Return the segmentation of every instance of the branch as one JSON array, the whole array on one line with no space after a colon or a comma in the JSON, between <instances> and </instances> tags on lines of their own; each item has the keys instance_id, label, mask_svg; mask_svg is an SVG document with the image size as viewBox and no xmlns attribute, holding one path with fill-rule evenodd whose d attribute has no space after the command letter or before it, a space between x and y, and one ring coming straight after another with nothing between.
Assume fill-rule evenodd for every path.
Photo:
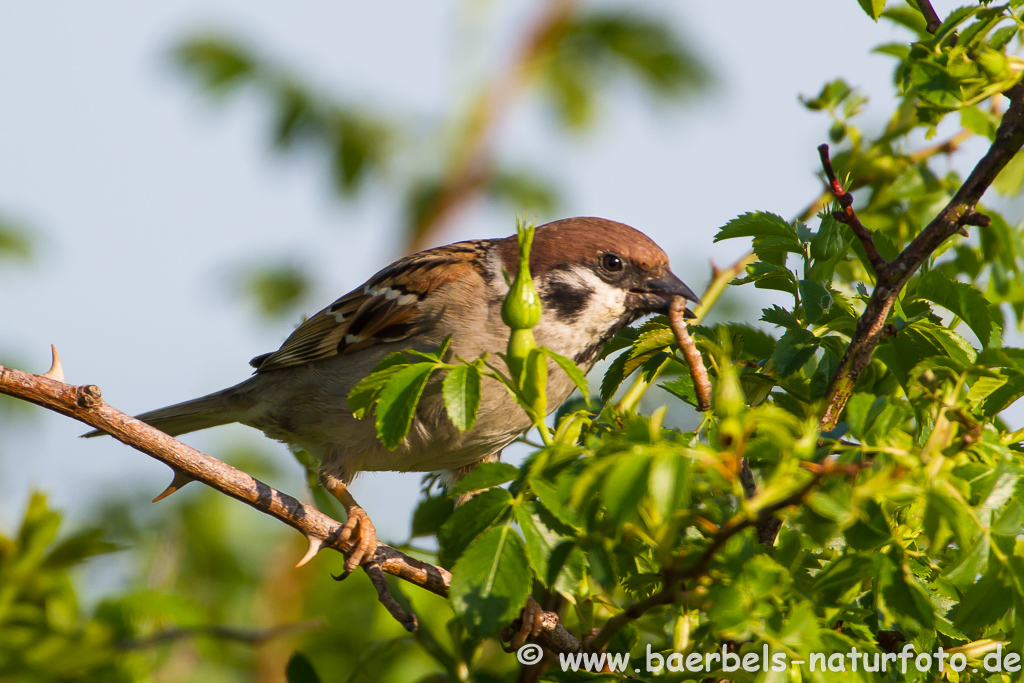
<instances>
[{"instance_id":1,"label":"branch","mask_svg":"<svg viewBox=\"0 0 1024 683\"><path fill-rule=\"evenodd\" d=\"M853 199L852 194L844 189L841 183L837 178L831 163L827 144L822 144L818 148L822 166L827 177L829 186L833 195L839 203L842 210L833 212L833 217L837 220L848 225L862 244L868 259L877 276L883 276L889 265L879 253L873 241L872 233L860 221L852 205Z\"/></svg>"},{"instance_id":2,"label":"branch","mask_svg":"<svg viewBox=\"0 0 1024 683\"><path fill-rule=\"evenodd\" d=\"M344 554L352 548L353 543L339 541L341 523L288 495L213 457L201 452L114 408L103 401L100 389L94 385L74 386L44 376L27 373L0 365L0 393L24 400L77 420L109 434L118 440L170 466L178 482L183 477L200 482L283 522L306 536L310 543L310 550L299 564L304 564L323 548L330 548ZM389 574L446 598L452 577L447 570L409 556L392 547L380 543L371 561L363 565L385 607L408 629L415 629L416 618L400 607L388 589L381 572ZM561 625L550 630L542 631L537 639L538 644L558 652L582 652L582 644Z\"/></svg>"},{"instance_id":3,"label":"branch","mask_svg":"<svg viewBox=\"0 0 1024 683\"><path fill-rule=\"evenodd\" d=\"M685 357L694 386L697 400L697 411L705 412L711 409L712 388L700 353L696 347L694 340L689 334L684 316L686 309L686 300L678 296L673 298L668 315L671 327L679 347Z\"/></svg>"},{"instance_id":4,"label":"branch","mask_svg":"<svg viewBox=\"0 0 1024 683\"><path fill-rule=\"evenodd\" d=\"M932 6L929 0L916 0L919 9L926 20L926 28L928 32L934 34L943 23Z\"/></svg>"},{"instance_id":5,"label":"branch","mask_svg":"<svg viewBox=\"0 0 1024 683\"><path fill-rule=\"evenodd\" d=\"M201 636L250 644L258 645L275 638L303 631L321 629L325 624L324 619L313 619L305 621L283 624L265 629L252 629L215 625L177 628L161 631L142 638L123 642L119 647L123 650L142 649L170 641Z\"/></svg>"},{"instance_id":6,"label":"branch","mask_svg":"<svg viewBox=\"0 0 1024 683\"><path fill-rule=\"evenodd\" d=\"M710 544L693 564L680 569L671 567L664 572L665 587L645 599L633 604L607 621L598 634L585 643L590 651L598 651L609 643L613 637L629 623L637 619L654 607L675 602L681 598L688 597L699 598L702 594L699 586L690 592L681 591L680 584L684 580L698 579L708 574L714 557L730 539L750 527L762 528L766 520L774 518L775 513L789 507L802 504L807 495L826 477L838 473L851 475L860 469L857 465L836 464L828 462L823 465L805 464L813 469L811 478L795 492L784 498L760 508L754 516L743 514L734 516L712 536Z\"/></svg>"},{"instance_id":7,"label":"branch","mask_svg":"<svg viewBox=\"0 0 1024 683\"><path fill-rule=\"evenodd\" d=\"M956 234L966 234L965 225L989 225L989 219L975 210L978 202L999 173L1024 145L1024 81L1020 81L1004 93L1011 103L1002 119L991 146L950 201L901 253L879 277L872 295L859 319L850 343L827 393L826 407L820 421L821 431L829 431L835 427L862 370L869 362L874 349L884 336L887 320L895 300L912 275L925 263L945 240Z\"/></svg>"}]
</instances>

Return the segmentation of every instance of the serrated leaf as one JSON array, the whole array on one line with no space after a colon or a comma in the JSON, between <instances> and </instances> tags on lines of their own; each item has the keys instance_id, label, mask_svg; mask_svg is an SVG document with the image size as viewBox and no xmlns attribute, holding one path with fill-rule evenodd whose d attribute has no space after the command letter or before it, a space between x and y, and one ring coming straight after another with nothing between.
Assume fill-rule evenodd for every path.
<instances>
[{"instance_id":1,"label":"serrated leaf","mask_svg":"<svg viewBox=\"0 0 1024 683\"><path fill-rule=\"evenodd\" d=\"M485 489L511 481L519 475L519 468L508 463L496 462L479 464L451 488L451 493L457 495Z\"/></svg>"},{"instance_id":2,"label":"serrated leaf","mask_svg":"<svg viewBox=\"0 0 1024 683\"><path fill-rule=\"evenodd\" d=\"M802 329L793 329L786 332L779 340L772 357L780 376L785 377L799 370L811 357L820 344L820 340L812 332Z\"/></svg>"},{"instance_id":3,"label":"serrated leaf","mask_svg":"<svg viewBox=\"0 0 1024 683\"><path fill-rule=\"evenodd\" d=\"M538 506L535 501L524 501L514 510L514 518L522 531L525 542L525 546L531 567L537 579L546 585L548 580L549 559L555 544L559 542L560 536L545 523L542 515L543 509Z\"/></svg>"},{"instance_id":4,"label":"serrated leaf","mask_svg":"<svg viewBox=\"0 0 1024 683\"><path fill-rule=\"evenodd\" d=\"M731 220L721 228L714 238L714 242L741 237L772 237L781 239L780 244L786 244L798 249L800 244L795 228L783 218L775 214L764 212L756 212L743 214Z\"/></svg>"},{"instance_id":5,"label":"serrated leaf","mask_svg":"<svg viewBox=\"0 0 1024 683\"><path fill-rule=\"evenodd\" d=\"M393 450L402 443L408 433L414 415L424 388L431 374L437 366L432 363L416 363L401 367L391 375L384 387L380 391L375 407L377 433L381 441L389 450Z\"/></svg>"},{"instance_id":6,"label":"serrated leaf","mask_svg":"<svg viewBox=\"0 0 1024 683\"><path fill-rule=\"evenodd\" d=\"M470 637L478 639L495 634L513 620L525 603L532 579L529 563L522 539L510 526L505 525L489 531L471 544L455 564L450 592L450 601L454 610L460 617Z\"/></svg>"},{"instance_id":7,"label":"serrated leaf","mask_svg":"<svg viewBox=\"0 0 1024 683\"><path fill-rule=\"evenodd\" d=\"M623 352L613 360L606 371L601 383L600 392L600 396L603 402L608 402L614 395L621 385L625 378L625 368L626 364L629 359L629 352Z\"/></svg>"},{"instance_id":8,"label":"serrated leaf","mask_svg":"<svg viewBox=\"0 0 1024 683\"><path fill-rule=\"evenodd\" d=\"M357 418L361 419L365 417L382 389L401 367L409 364L408 358L402 352L395 352L388 355L377 364L372 373L360 380L348 394L347 401L349 408Z\"/></svg>"},{"instance_id":9,"label":"serrated leaf","mask_svg":"<svg viewBox=\"0 0 1024 683\"><path fill-rule=\"evenodd\" d=\"M697 406L697 401L695 387L691 376L687 373L683 373L678 378L660 385L663 388L690 405Z\"/></svg>"},{"instance_id":10,"label":"serrated leaf","mask_svg":"<svg viewBox=\"0 0 1024 683\"><path fill-rule=\"evenodd\" d=\"M793 314L777 305L773 305L770 309L768 308L762 309L762 315L761 320L771 324L789 329L798 329L803 327Z\"/></svg>"},{"instance_id":11,"label":"serrated leaf","mask_svg":"<svg viewBox=\"0 0 1024 683\"><path fill-rule=\"evenodd\" d=\"M589 386L586 376L576 363L570 359L555 352L548 348L544 347L539 350L549 358L553 360L566 374L579 390L588 407L590 406L590 393Z\"/></svg>"},{"instance_id":12,"label":"serrated leaf","mask_svg":"<svg viewBox=\"0 0 1024 683\"><path fill-rule=\"evenodd\" d=\"M940 271L932 270L923 276L918 284L917 296L940 305L963 319L979 339L982 347L986 347L991 336L993 324L989 308L989 303L979 291L968 284L950 279Z\"/></svg>"},{"instance_id":13,"label":"serrated leaf","mask_svg":"<svg viewBox=\"0 0 1024 683\"><path fill-rule=\"evenodd\" d=\"M473 497L455 510L441 527L438 537L440 547L439 558L442 565L450 567L472 541L486 529L501 518L512 507L513 499L507 490L499 488L491 488Z\"/></svg>"},{"instance_id":14,"label":"serrated leaf","mask_svg":"<svg viewBox=\"0 0 1024 683\"><path fill-rule=\"evenodd\" d=\"M442 390L445 406L449 418L459 431L463 432L471 429L475 422L480 402L480 385L481 379L479 370L475 366L467 365L459 365L449 370L443 381Z\"/></svg>"}]
</instances>

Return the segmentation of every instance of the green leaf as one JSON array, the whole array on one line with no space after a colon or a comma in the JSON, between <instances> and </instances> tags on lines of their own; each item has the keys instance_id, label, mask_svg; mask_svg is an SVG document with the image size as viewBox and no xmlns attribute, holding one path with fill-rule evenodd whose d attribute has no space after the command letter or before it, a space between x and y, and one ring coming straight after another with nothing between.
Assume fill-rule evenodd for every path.
<instances>
[{"instance_id":1,"label":"green leaf","mask_svg":"<svg viewBox=\"0 0 1024 683\"><path fill-rule=\"evenodd\" d=\"M858 3L868 16L874 20L877 21L885 8L886 0L858 0Z\"/></svg>"},{"instance_id":2,"label":"green leaf","mask_svg":"<svg viewBox=\"0 0 1024 683\"><path fill-rule=\"evenodd\" d=\"M287 664L285 672L287 683L320 683L320 679L309 659L303 653L296 651L292 655Z\"/></svg>"},{"instance_id":3,"label":"green leaf","mask_svg":"<svg viewBox=\"0 0 1024 683\"><path fill-rule=\"evenodd\" d=\"M516 478L520 472L519 468L511 464L499 462L490 462L478 465L452 487L450 493L457 495L485 489L505 483Z\"/></svg>"},{"instance_id":4,"label":"green leaf","mask_svg":"<svg viewBox=\"0 0 1024 683\"><path fill-rule=\"evenodd\" d=\"M731 220L721 228L714 238L714 242L741 237L771 237L778 238L781 244L788 244L799 251L800 242L794 227L782 217L775 214L764 212L756 212L743 214Z\"/></svg>"},{"instance_id":5,"label":"green leaf","mask_svg":"<svg viewBox=\"0 0 1024 683\"><path fill-rule=\"evenodd\" d=\"M548 579L549 561L554 545L560 541L560 536L549 527L544 521L545 511L533 501L524 501L514 509L514 517L522 532L529 561L536 577L546 585Z\"/></svg>"},{"instance_id":6,"label":"green leaf","mask_svg":"<svg viewBox=\"0 0 1024 683\"><path fill-rule=\"evenodd\" d=\"M176 57L180 65L194 74L207 89L216 92L223 92L238 85L253 73L256 67L255 60L241 48L219 39L203 37L191 40L180 46L176 52Z\"/></svg>"},{"instance_id":7,"label":"green leaf","mask_svg":"<svg viewBox=\"0 0 1024 683\"><path fill-rule=\"evenodd\" d=\"M499 488L491 488L473 497L454 511L448 519L441 527L438 537L440 548L439 558L443 566L451 566L471 542L486 529L501 518L513 504L513 499L507 490Z\"/></svg>"},{"instance_id":8,"label":"green leaf","mask_svg":"<svg viewBox=\"0 0 1024 683\"><path fill-rule=\"evenodd\" d=\"M585 375L576 363L570 359L557 353L546 347L542 347L540 351L549 358L553 360L566 374L579 390L589 408L590 403L590 394L589 385Z\"/></svg>"},{"instance_id":9,"label":"green leaf","mask_svg":"<svg viewBox=\"0 0 1024 683\"><path fill-rule=\"evenodd\" d=\"M43 564L46 568L65 568L77 564L90 557L115 552L120 549L118 545L103 539L105 532L101 529L88 529L63 540L50 550Z\"/></svg>"},{"instance_id":10,"label":"green leaf","mask_svg":"<svg viewBox=\"0 0 1024 683\"><path fill-rule=\"evenodd\" d=\"M799 290L807 320L810 324L816 324L832 307L834 300L830 290L821 283L815 280L804 279L799 281Z\"/></svg>"},{"instance_id":11,"label":"green leaf","mask_svg":"<svg viewBox=\"0 0 1024 683\"><path fill-rule=\"evenodd\" d=\"M609 518L618 523L623 523L630 514L636 512L636 508L646 492L651 458L647 453L629 453L620 455L604 481L602 498Z\"/></svg>"},{"instance_id":12,"label":"green leaf","mask_svg":"<svg viewBox=\"0 0 1024 683\"><path fill-rule=\"evenodd\" d=\"M475 422L480 401L480 372L475 366L467 365L458 365L447 372L443 382L443 397L447 413L452 422L461 433L471 428Z\"/></svg>"},{"instance_id":13,"label":"green leaf","mask_svg":"<svg viewBox=\"0 0 1024 683\"><path fill-rule=\"evenodd\" d=\"M661 387L690 405L697 406L697 401L695 387L691 376L687 373L683 373L678 378L660 385Z\"/></svg>"},{"instance_id":14,"label":"green leaf","mask_svg":"<svg viewBox=\"0 0 1024 683\"><path fill-rule=\"evenodd\" d=\"M429 496L420 500L413 514L411 535L413 537L438 535L443 524L454 512L454 500L448 496Z\"/></svg>"},{"instance_id":15,"label":"green leaf","mask_svg":"<svg viewBox=\"0 0 1024 683\"><path fill-rule=\"evenodd\" d=\"M1024 153L1018 152L1005 166L993 182L993 187L1001 194L1005 196L1016 196L1024 185Z\"/></svg>"},{"instance_id":16,"label":"green leaf","mask_svg":"<svg viewBox=\"0 0 1024 683\"><path fill-rule=\"evenodd\" d=\"M401 352L395 352L388 355L377 364L372 373L360 380L349 393L347 400L349 408L357 418L361 419L366 416L380 392L398 370L409 364L408 358Z\"/></svg>"},{"instance_id":17,"label":"green leaf","mask_svg":"<svg viewBox=\"0 0 1024 683\"><path fill-rule=\"evenodd\" d=\"M509 525L492 529L471 544L455 564L450 592L450 601L455 611L460 617L470 637L481 638L495 634L515 618L525 603L532 579L532 575L522 539Z\"/></svg>"},{"instance_id":18,"label":"green leaf","mask_svg":"<svg viewBox=\"0 0 1024 683\"><path fill-rule=\"evenodd\" d=\"M390 450L394 450L405 438L407 434L424 388L436 365L432 363L415 363L402 367L392 374L378 396L376 410L376 429L381 442Z\"/></svg>"},{"instance_id":19,"label":"green leaf","mask_svg":"<svg viewBox=\"0 0 1024 683\"><path fill-rule=\"evenodd\" d=\"M19 260L27 260L33 255L33 245L28 233L23 229L15 226L0 219L0 258L6 257Z\"/></svg>"},{"instance_id":20,"label":"green leaf","mask_svg":"<svg viewBox=\"0 0 1024 683\"><path fill-rule=\"evenodd\" d=\"M887 556L881 556L876 583L876 593L879 600L879 607L888 620L888 624L899 625L899 630L908 635L933 629L935 621L935 609L927 593L912 574Z\"/></svg>"},{"instance_id":21,"label":"green leaf","mask_svg":"<svg viewBox=\"0 0 1024 683\"><path fill-rule=\"evenodd\" d=\"M956 615L953 622L956 627L968 634L982 629L998 621L1008 610L1012 603L1013 593L1012 589L997 576L990 573L982 578L969 588L957 607Z\"/></svg>"},{"instance_id":22,"label":"green leaf","mask_svg":"<svg viewBox=\"0 0 1024 683\"><path fill-rule=\"evenodd\" d=\"M931 270L921 278L917 288L918 296L946 308L964 320L978 338L983 348L988 345L993 325L988 302L980 292L969 284L952 280L938 270Z\"/></svg>"},{"instance_id":23,"label":"green leaf","mask_svg":"<svg viewBox=\"0 0 1024 683\"><path fill-rule=\"evenodd\" d=\"M820 340L812 332L802 329L793 329L787 331L779 340L772 357L778 371L783 378L799 371L811 357L820 344Z\"/></svg>"}]
</instances>

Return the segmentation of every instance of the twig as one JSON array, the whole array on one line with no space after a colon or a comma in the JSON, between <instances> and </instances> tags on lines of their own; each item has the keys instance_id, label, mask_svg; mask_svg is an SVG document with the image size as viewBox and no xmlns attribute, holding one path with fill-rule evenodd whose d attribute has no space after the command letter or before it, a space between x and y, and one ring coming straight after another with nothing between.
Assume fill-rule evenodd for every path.
<instances>
[{"instance_id":1,"label":"twig","mask_svg":"<svg viewBox=\"0 0 1024 683\"><path fill-rule=\"evenodd\" d=\"M946 239L965 232L964 226L984 224L986 218L975 210L976 205L998 174L1024 145L1024 81L1017 83L1004 93L1010 104L1003 116L991 146L950 201L901 253L879 278L871 297L857 323L851 342L829 387L820 425L821 431L830 431L835 427L862 370L869 362L874 349L882 338L894 301L909 279Z\"/></svg>"},{"instance_id":2,"label":"twig","mask_svg":"<svg viewBox=\"0 0 1024 683\"><path fill-rule=\"evenodd\" d=\"M833 195L841 206L841 211L833 211L833 218L850 226L857 238L861 241L869 261L877 276L882 277L890 264L879 254L873 240L872 234L860 221L853 207L853 196L843 188L842 184L837 178L830 161L828 144L823 144L818 147L821 163Z\"/></svg>"},{"instance_id":3,"label":"twig","mask_svg":"<svg viewBox=\"0 0 1024 683\"><path fill-rule=\"evenodd\" d=\"M701 355L688 331L684 313L686 309L686 303L682 296L673 298L668 315L671 327L675 336L677 343L685 358L694 384L698 411L705 412L711 409L712 390L707 371L703 363Z\"/></svg>"},{"instance_id":4,"label":"twig","mask_svg":"<svg viewBox=\"0 0 1024 683\"><path fill-rule=\"evenodd\" d=\"M606 646L617 633L629 623L637 619L654 607L675 602L681 596L689 595L680 590L680 581L697 579L708 574L713 559L728 540L749 527L757 527L780 510L802 503L806 496L827 476L839 473L850 474L860 469L855 465L837 465L829 463L819 468L803 486L785 498L760 508L754 516L737 515L724 524L712 537L709 545L694 563L681 569L669 568L664 573L664 588L649 597L631 605L622 612L609 619L596 636L585 643L590 651L597 651Z\"/></svg>"},{"instance_id":5,"label":"twig","mask_svg":"<svg viewBox=\"0 0 1024 683\"><path fill-rule=\"evenodd\" d=\"M283 624L265 629L250 629L217 625L176 628L161 631L139 639L122 642L118 648L123 650L133 650L145 648L171 641L202 636L257 645L275 638L303 631L321 629L325 624L324 620L319 618L287 624Z\"/></svg>"},{"instance_id":6,"label":"twig","mask_svg":"<svg viewBox=\"0 0 1024 683\"><path fill-rule=\"evenodd\" d=\"M935 34L938 29L943 23L936 13L929 0L916 0L919 9L926 20L926 28L929 33Z\"/></svg>"},{"instance_id":7,"label":"twig","mask_svg":"<svg viewBox=\"0 0 1024 683\"><path fill-rule=\"evenodd\" d=\"M116 439L168 465L174 470L240 501L293 527L309 539L314 553L325 546L345 554L354 544L338 540L342 526L339 522L290 496L209 455L205 454L106 404L98 387L93 385L73 386L45 377L0 366L0 393L24 400L80 421L108 433ZM409 556L380 542L372 560L365 565L382 601L386 600L373 574L375 570L385 572L446 598L452 577L447 570ZM553 630L541 632L536 641L554 651L574 652L583 650L581 642L560 625ZM410 623L409 615L403 610L397 614L386 601L384 606L394 615L406 615L403 625Z\"/></svg>"}]
</instances>

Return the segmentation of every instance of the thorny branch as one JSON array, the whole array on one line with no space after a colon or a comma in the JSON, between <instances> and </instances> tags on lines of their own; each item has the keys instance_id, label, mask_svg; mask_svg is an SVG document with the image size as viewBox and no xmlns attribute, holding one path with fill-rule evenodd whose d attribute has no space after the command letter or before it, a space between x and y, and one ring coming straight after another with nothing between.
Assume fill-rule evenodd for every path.
<instances>
[{"instance_id":1,"label":"thorny branch","mask_svg":"<svg viewBox=\"0 0 1024 683\"><path fill-rule=\"evenodd\" d=\"M80 421L108 433L116 439L170 466L179 488L189 481L198 481L281 521L304 534L310 542L310 549L298 564L303 565L325 547L346 553L354 544L338 540L342 525L316 509L207 454L201 452L118 410L104 402L99 388L94 385L75 386L64 383L59 359L54 351L54 366L42 376L0 366L0 393L24 400ZM364 567L385 607L406 629L415 630L417 618L403 609L393 597L384 580L384 572L446 598L452 577L447 570L409 556L385 544L379 544L375 554ZM563 652L582 652L583 644L559 624L538 634L536 642L552 650Z\"/></svg>"},{"instance_id":2,"label":"thorny branch","mask_svg":"<svg viewBox=\"0 0 1024 683\"><path fill-rule=\"evenodd\" d=\"M861 372L869 363L873 350L882 339L887 327L886 322L896 299L910 278L944 241L956 234L966 234L965 225L988 226L989 218L975 210L980 199L999 173L1024 145L1024 80L1004 92L1010 103L1002 118L991 146L950 201L886 269L880 273L870 299L858 321L850 343L827 393L826 407L820 421L820 428L827 432L835 427Z\"/></svg>"}]
</instances>

